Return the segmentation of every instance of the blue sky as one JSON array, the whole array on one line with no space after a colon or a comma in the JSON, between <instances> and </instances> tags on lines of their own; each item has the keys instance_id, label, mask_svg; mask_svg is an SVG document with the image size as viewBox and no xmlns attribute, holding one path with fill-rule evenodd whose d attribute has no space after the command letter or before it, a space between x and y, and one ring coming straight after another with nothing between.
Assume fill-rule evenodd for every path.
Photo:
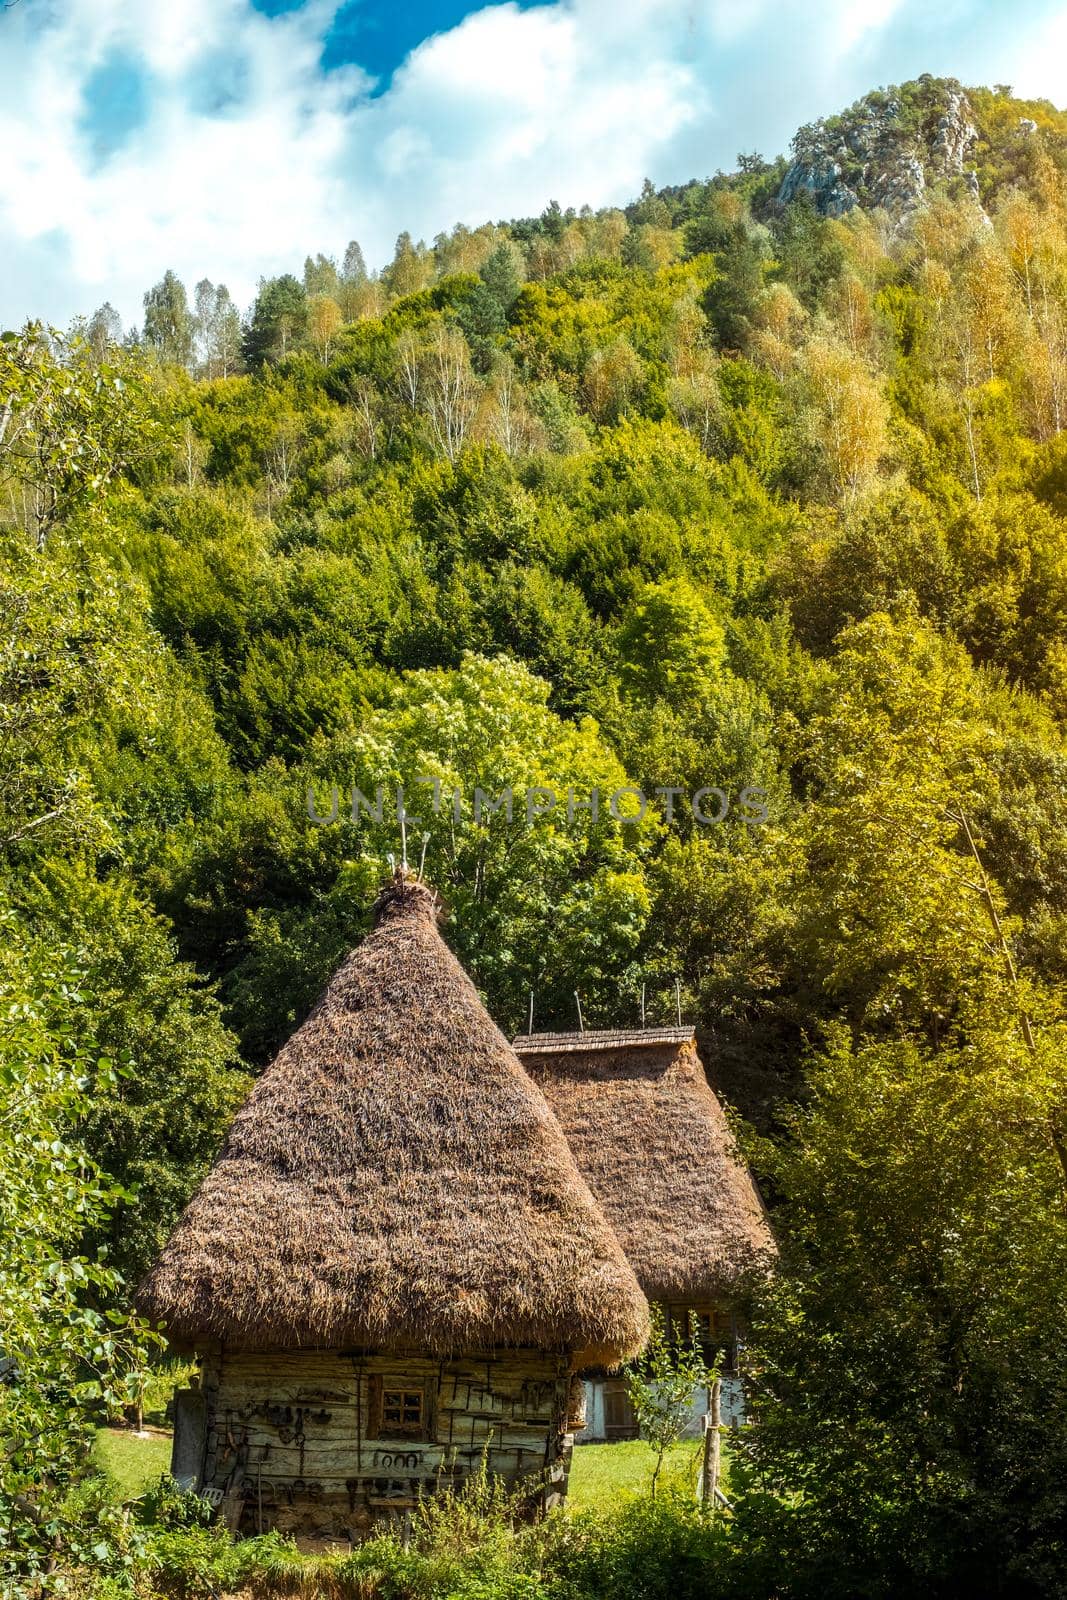
<instances>
[{"instance_id":1,"label":"blue sky","mask_svg":"<svg viewBox=\"0 0 1067 1600\"><path fill-rule=\"evenodd\" d=\"M385 92L395 70L425 38L454 28L479 7L457 0L453 3L439 3L435 0L407 0L404 4L369 5L363 0L347 0L336 12L325 35L322 62L325 70L355 63L377 78L376 93ZM306 0L252 0L253 8L269 18L302 8ZM521 4L516 9L529 9L529 4ZM540 4L550 0L535 0Z\"/></svg>"},{"instance_id":2,"label":"blue sky","mask_svg":"<svg viewBox=\"0 0 1067 1600\"><path fill-rule=\"evenodd\" d=\"M1008 82L1021 92L1067 104L1067 5L1057 0L726 0L559 0L468 7L459 0L420 0L384 5L358 0L24 0L0 13L0 136L8 158L0 170L0 325L38 316L62 323L110 298L128 322L139 318L143 290L171 266L191 285L202 276L227 283L239 304L249 303L259 276L299 268L307 252L342 253L348 238L358 237L371 264L383 264L402 228L427 239L450 226L540 211L546 203L612 205L634 196L646 174L661 185L731 167L738 150L783 151L798 124L846 105L868 89L930 71L977 82Z\"/></svg>"}]
</instances>

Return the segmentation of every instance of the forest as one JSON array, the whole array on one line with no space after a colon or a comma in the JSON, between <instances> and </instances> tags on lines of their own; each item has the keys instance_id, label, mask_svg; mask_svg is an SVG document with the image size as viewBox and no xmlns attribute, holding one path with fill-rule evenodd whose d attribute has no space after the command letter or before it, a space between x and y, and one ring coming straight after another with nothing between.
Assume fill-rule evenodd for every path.
<instances>
[{"instance_id":1,"label":"forest","mask_svg":"<svg viewBox=\"0 0 1067 1600\"><path fill-rule=\"evenodd\" d=\"M242 1096L368 926L375 890L401 846L396 807L349 816L350 791L408 795L412 839L451 914L446 934L502 1028L574 1025L575 992L591 1027L687 1016L768 1200L783 1262L751 1308L751 1423L733 1462L734 1516L707 1535L658 1511L623 1574L560 1550L538 1575L461 1592L487 1596L1059 1596L1067 1591L1067 112L997 89L967 89L977 177L930 172L921 203L897 209L867 193L837 215L810 188L780 199L788 162L743 154L734 172L642 194L623 210L562 211L398 242L390 265L368 273L359 244L267 281L243 315L224 286L166 276L144 294L144 326L126 332L108 304L67 331L31 324L0 336L0 983L0 1594L152 1595L139 1534L95 1492L87 1465L100 1410L124 1404L160 1346L128 1300L209 1163ZM800 151L878 116L921 141L950 91L926 77L797 135ZM563 802L535 819L472 807L474 791L551 789ZM627 787L650 798L640 818L566 802ZM698 821L687 799L705 789L730 798L721 822Z\"/></svg>"}]
</instances>

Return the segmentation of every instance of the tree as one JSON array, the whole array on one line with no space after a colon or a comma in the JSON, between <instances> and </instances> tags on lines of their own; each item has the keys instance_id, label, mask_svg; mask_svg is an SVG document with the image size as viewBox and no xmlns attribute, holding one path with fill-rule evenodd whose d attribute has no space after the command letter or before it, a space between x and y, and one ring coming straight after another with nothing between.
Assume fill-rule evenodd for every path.
<instances>
[{"instance_id":1,"label":"tree","mask_svg":"<svg viewBox=\"0 0 1067 1600\"><path fill-rule=\"evenodd\" d=\"M243 355L248 366L255 369L267 361L277 361L299 342L305 333L308 311L306 297L301 283L289 273L279 277L261 281L253 310L244 334Z\"/></svg>"},{"instance_id":2,"label":"tree","mask_svg":"<svg viewBox=\"0 0 1067 1600\"><path fill-rule=\"evenodd\" d=\"M597 212L587 230L587 249L589 257L594 260L621 261L623 244L629 232L627 221L623 213L615 208Z\"/></svg>"},{"instance_id":3,"label":"tree","mask_svg":"<svg viewBox=\"0 0 1067 1600\"><path fill-rule=\"evenodd\" d=\"M649 273L657 272L674 260L679 252L680 240L678 234L668 228L657 227L647 224L640 224L630 228L622 242L620 255L625 264Z\"/></svg>"},{"instance_id":4,"label":"tree","mask_svg":"<svg viewBox=\"0 0 1067 1600\"><path fill-rule=\"evenodd\" d=\"M222 1024L219 1007L187 963L178 961L169 929L126 881L99 883L84 869L53 859L18 897L19 916L33 928L25 946L42 957L65 938L77 951L81 1001L69 1027L78 1049L102 1051L115 1066L114 1074L94 1079L78 1132L88 1155L109 1180L137 1201L112 1204L108 1215L86 1221L85 1248L106 1246L108 1263L130 1283L138 1283L160 1251L213 1156L249 1081L238 1067L234 1036Z\"/></svg>"},{"instance_id":5,"label":"tree","mask_svg":"<svg viewBox=\"0 0 1067 1600\"><path fill-rule=\"evenodd\" d=\"M368 275L363 252L359 242L354 239L348 242L344 255L341 272L341 278L344 283L351 284L361 284L367 280Z\"/></svg>"},{"instance_id":6,"label":"tree","mask_svg":"<svg viewBox=\"0 0 1067 1600\"><path fill-rule=\"evenodd\" d=\"M722 346L728 349L744 350L756 315L764 282L765 248L763 241L741 220L729 225L716 220L708 231L694 223L686 233L687 249L694 254L710 248L714 251L716 273L704 296L704 311Z\"/></svg>"},{"instance_id":7,"label":"tree","mask_svg":"<svg viewBox=\"0 0 1067 1600\"><path fill-rule=\"evenodd\" d=\"M373 461L378 455L383 410L381 394L377 387L364 377L354 380L349 390L348 399L352 409L354 424L353 441L365 459Z\"/></svg>"},{"instance_id":8,"label":"tree","mask_svg":"<svg viewBox=\"0 0 1067 1600\"><path fill-rule=\"evenodd\" d=\"M486 372L491 365L498 346L499 338L506 328L506 314L500 302L484 283L477 282L456 306L456 320L464 335L474 364L480 372Z\"/></svg>"},{"instance_id":9,"label":"tree","mask_svg":"<svg viewBox=\"0 0 1067 1600\"><path fill-rule=\"evenodd\" d=\"M799 363L812 400L809 421L832 490L852 500L874 480L886 447L889 412L878 381L867 365L842 344L826 338L812 338L802 350Z\"/></svg>"},{"instance_id":10,"label":"tree","mask_svg":"<svg viewBox=\"0 0 1067 1600\"><path fill-rule=\"evenodd\" d=\"M469 349L461 331L440 323L425 349L422 360L425 376L423 386L423 402L434 444L450 461L454 461L462 448L476 412L479 386L470 365Z\"/></svg>"},{"instance_id":11,"label":"tree","mask_svg":"<svg viewBox=\"0 0 1067 1600\"><path fill-rule=\"evenodd\" d=\"M403 782L406 810L421 819L408 827L412 854L420 833L428 832L427 865L455 911L456 949L495 1001L497 1016L518 1022L524 1016L531 983L537 989L540 1016L573 1015L573 988L581 986L588 1015L610 1008L645 921L647 905L638 852L645 824L622 825L609 813L608 800L627 779L592 720L566 722L549 708L550 685L504 655L491 659L467 652L458 668L404 673L392 702L362 719L358 728L318 743L294 778L301 810L306 806L308 784L314 786L321 814L328 813L331 784L352 781L373 804L379 783L388 795L380 823L361 809L358 823L331 828L308 826L313 840L329 842L337 873L330 904L353 916L353 883L361 874L373 880L386 853L399 845L395 784ZM263 981L280 982L287 927L318 946L308 987L324 979L341 950L348 933L309 906L295 919L282 908L264 921L261 944L250 954L242 976L243 996L263 996ZM555 799L542 824L527 822L528 788L549 787ZM600 795L595 818L589 803L594 786ZM511 815L500 797L511 789ZM548 796L534 796L534 806L548 806ZM484 792L475 815L476 788Z\"/></svg>"},{"instance_id":12,"label":"tree","mask_svg":"<svg viewBox=\"0 0 1067 1600\"><path fill-rule=\"evenodd\" d=\"M0 570L0 614L5 619L0 667L3 789L0 793L0 846L9 859L52 835L84 845L99 841L105 826L84 763L74 758L74 747L85 738L105 703L125 686L124 645L128 644L116 596L98 570L71 574L67 550L53 551L54 540L32 561L21 537L8 540ZM83 637L85 646L76 654L68 647L71 637Z\"/></svg>"},{"instance_id":13,"label":"tree","mask_svg":"<svg viewBox=\"0 0 1067 1600\"><path fill-rule=\"evenodd\" d=\"M240 317L224 284L214 285L205 278L196 285L194 298L197 347L203 372L206 377L226 377L239 368L241 347Z\"/></svg>"},{"instance_id":14,"label":"tree","mask_svg":"<svg viewBox=\"0 0 1067 1600\"><path fill-rule=\"evenodd\" d=\"M101 1225L120 1193L104 1180L79 1139L79 1124L89 1106L88 1083L110 1080L111 1063L97 1059L90 1042L73 1047L66 1029L81 1005L74 954L61 945L30 955L17 922L7 913L0 957L0 999L6 1019L0 1050L0 1331L0 1581L6 1593L50 1593L54 1569L72 1546L85 1550L94 1540L83 1509L65 1502L73 1478L86 1467L98 1425L130 1397L131 1382L156 1344L141 1321L120 1310L102 1311L99 1304L115 1297L121 1282L101 1255L83 1253L85 1230Z\"/></svg>"},{"instance_id":15,"label":"tree","mask_svg":"<svg viewBox=\"0 0 1067 1600\"><path fill-rule=\"evenodd\" d=\"M479 268L479 276L486 288L505 314L510 310L518 295L523 275L523 261L521 253L512 241L502 241L490 253Z\"/></svg>"},{"instance_id":16,"label":"tree","mask_svg":"<svg viewBox=\"0 0 1067 1600\"><path fill-rule=\"evenodd\" d=\"M998 439L995 418L1007 398L1003 379L1024 339L1021 310L1015 298L1009 265L992 240L963 239L949 265L932 259L923 266L922 289L929 308L923 332L929 360L936 373L937 383L962 425L965 454L961 474L978 500L982 499L1001 452L1010 456L1012 445L1002 436Z\"/></svg>"},{"instance_id":17,"label":"tree","mask_svg":"<svg viewBox=\"0 0 1067 1600\"><path fill-rule=\"evenodd\" d=\"M213 324L214 341L213 361L220 377L227 377L240 370L241 358L241 325L240 316L225 285L219 284L217 288Z\"/></svg>"},{"instance_id":18,"label":"tree","mask_svg":"<svg viewBox=\"0 0 1067 1600\"><path fill-rule=\"evenodd\" d=\"M30 921L34 934L25 941L39 961L65 941L78 952L80 1002L70 1021L70 1034L80 1052L103 1051L116 1070L92 1080L91 1096L81 1115L80 1135L106 1179L137 1201L112 1203L108 1214L86 1220L85 1247L106 1246L108 1263L130 1284L136 1284L152 1264L216 1151L226 1125L249 1083L238 1067L234 1038L222 1024L216 1000L204 991L194 969L177 959L169 930L128 882L101 883L82 868L53 860L18 898L20 915Z\"/></svg>"},{"instance_id":19,"label":"tree","mask_svg":"<svg viewBox=\"0 0 1067 1600\"><path fill-rule=\"evenodd\" d=\"M434 258L437 277L442 278L454 275L468 276L478 272L493 247L496 230L488 226L473 230L459 223L450 234L438 234L434 241Z\"/></svg>"},{"instance_id":20,"label":"tree","mask_svg":"<svg viewBox=\"0 0 1067 1600\"><path fill-rule=\"evenodd\" d=\"M173 272L168 270L161 281L144 295L145 314L143 336L146 346L155 351L161 360L188 368L192 364L195 333L195 324L189 309L185 287Z\"/></svg>"},{"instance_id":21,"label":"tree","mask_svg":"<svg viewBox=\"0 0 1067 1600\"><path fill-rule=\"evenodd\" d=\"M306 429L303 417L298 413L291 412L281 416L269 432L263 451L263 461L268 490L267 511L268 516L272 513L274 500L284 498L292 486L297 474L301 450L306 441Z\"/></svg>"},{"instance_id":22,"label":"tree","mask_svg":"<svg viewBox=\"0 0 1067 1600\"><path fill-rule=\"evenodd\" d=\"M539 222L541 231L550 239L557 243L562 238L565 228L574 218L574 213L571 208L564 212L556 199L552 199L545 208L541 215Z\"/></svg>"},{"instance_id":23,"label":"tree","mask_svg":"<svg viewBox=\"0 0 1067 1600\"><path fill-rule=\"evenodd\" d=\"M1062 221L1049 206L1040 209L1026 194L1016 191L1008 195L997 212L997 227L1018 287L1021 292L1032 335L1030 368L1039 428L1042 436L1058 433L1067 423L1067 239Z\"/></svg>"},{"instance_id":24,"label":"tree","mask_svg":"<svg viewBox=\"0 0 1067 1600\"><path fill-rule=\"evenodd\" d=\"M8 490L7 510L17 525L28 530L40 550L58 524L96 502L113 480L162 449L165 437L162 410L150 389L140 360L112 346L105 361L97 358L90 344L78 335L70 337L31 324L20 334L0 335L0 484Z\"/></svg>"},{"instance_id":25,"label":"tree","mask_svg":"<svg viewBox=\"0 0 1067 1600\"><path fill-rule=\"evenodd\" d=\"M338 289L335 295L346 322L353 322L362 317L379 315L384 309L385 294L382 285L368 274L362 249L357 240L351 240L346 248L341 271Z\"/></svg>"},{"instance_id":26,"label":"tree","mask_svg":"<svg viewBox=\"0 0 1067 1600\"><path fill-rule=\"evenodd\" d=\"M305 294L310 302L316 296L336 297L341 282L335 260L319 253L314 260L309 255L305 260L303 271L303 282Z\"/></svg>"},{"instance_id":27,"label":"tree","mask_svg":"<svg viewBox=\"0 0 1067 1600\"><path fill-rule=\"evenodd\" d=\"M617 637L621 682L631 692L648 699L660 698L675 708L694 707L708 696L723 668L725 648L724 629L702 594L686 579L674 579L646 585L621 622Z\"/></svg>"},{"instance_id":28,"label":"tree","mask_svg":"<svg viewBox=\"0 0 1067 1600\"><path fill-rule=\"evenodd\" d=\"M654 1499L666 1454L680 1439L692 1412L694 1392L709 1386L714 1376L704 1360L695 1316L691 1313L687 1316L686 1343L669 1336L662 1308L654 1305L652 1309L650 1339L641 1357L625 1369L627 1394L637 1419L640 1435L651 1447L656 1457L651 1479L651 1494Z\"/></svg>"},{"instance_id":29,"label":"tree","mask_svg":"<svg viewBox=\"0 0 1067 1600\"><path fill-rule=\"evenodd\" d=\"M402 298L416 293L431 281L433 268L431 255L421 241L416 246L408 232L404 231L398 236L393 259L383 275L390 291L395 297Z\"/></svg>"},{"instance_id":30,"label":"tree","mask_svg":"<svg viewBox=\"0 0 1067 1600\"><path fill-rule=\"evenodd\" d=\"M364 319L377 319L385 314L388 298L387 288L381 279L375 277L354 281L342 280L337 297L345 322L354 322Z\"/></svg>"},{"instance_id":31,"label":"tree","mask_svg":"<svg viewBox=\"0 0 1067 1600\"><path fill-rule=\"evenodd\" d=\"M960 826L959 815L986 781L967 710L977 682L964 653L904 610L897 619L876 615L845 631L810 726L805 766L817 802L801 818L789 927L781 939L799 965L779 981L808 997L796 1020L810 1045L802 1091L786 1117L788 1138L762 1152L774 1181L783 1264L755 1319L755 1427L750 1444L760 1481L747 1514L759 1514L771 1566L790 1550L791 1584L797 1595L1013 1593L1052 1596L1064 1519L1056 1485L1063 1475L1067 1385L1052 1353L1062 1340L1064 1300L1037 1287L1060 1282L1067 1251L1063 1118L1067 1099L1060 999L1011 959L1018 928Z\"/></svg>"},{"instance_id":32,"label":"tree","mask_svg":"<svg viewBox=\"0 0 1067 1600\"><path fill-rule=\"evenodd\" d=\"M489 380L489 393L491 404L487 419L489 434L509 456L524 454L537 447L544 440L544 430L539 420L532 412L517 373L514 363L508 355L502 353L493 364Z\"/></svg>"},{"instance_id":33,"label":"tree","mask_svg":"<svg viewBox=\"0 0 1067 1600\"><path fill-rule=\"evenodd\" d=\"M872 298L866 286L854 272L846 271L840 276L827 293L827 306L850 349L857 356L870 355L875 329L874 309Z\"/></svg>"},{"instance_id":34,"label":"tree","mask_svg":"<svg viewBox=\"0 0 1067 1600\"><path fill-rule=\"evenodd\" d=\"M396 390L402 404L413 414L417 411L423 388L424 364L424 341L413 327L405 327L397 339L394 348L394 379Z\"/></svg>"},{"instance_id":35,"label":"tree","mask_svg":"<svg viewBox=\"0 0 1067 1600\"><path fill-rule=\"evenodd\" d=\"M582 382L584 395L592 416L599 422L615 422L625 413L632 399L644 387L645 375L642 363L629 341L620 336L609 346L595 350L586 362Z\"/></svg>"},{"instance_id":36,"label":"tree","mask_svg":"<svg viewBox=\"0 0 1067 1600\"><path fill-rule=\"evenodd\" d=\"M783 379L793 367L797 356L797 346L804 331L805 313L797 298L785 283L775 282L768 285L761 294L754 310L753 320L755 328L751 341L751 354L771 369L777 378Z\"/></svg>"},{"instance_id":37,"label":"tree","mask_svg":"<svg viewBox=\"0 0 1067 1600\"><path fill-rule=\"evenodd\" d=\"M324 363L328 362L331 342L341 327L343 322L341 310L336 301L326 294L315 294L308 303L308 332Z\"/></svg>"},{"instance_id":38,"label":"tree","mask_svg":"<svg viewBox=\"0 0 1067 1600\"><path fill-rule=\"evenodd\" d=\"M812 310L843 270L845 258L844 249L831 221L820 216L811 198L804 192L787 206L775 232L777 270L805 307Z\"/></svg>"},{"instance_id":39,"label":"tree","mask_svg":"<svg viewBox=\"0 0 1067 1600\"><path fill-rule=\"evenodd\" d=\"M997 1594L1055 1596L1064 1518L1059 1486L1067 1469L1067 1390L1061 1361L1067 1240L1060 1166L1041 1129L1041 1110L1064 1095L1061 1046L1050 1039L1035 1063L1010 1025L978 1029L967 1044L931 1052L906 1039L852 1043L842 1030L812 1064L805 1106L789 1115L790 1139L772 1160L783 1205L776 1214L787 1264L757 1318L751 1448L763 1482L787 1484L792 1498L772 1514L766 1495L754 1495L770 1549L789 1562L793 1593L804 1595Z\"/></svg>"},{"instance_id":40,"label":"tree","mask_svg":"<svg viewBox=\"0 0 1067 1600\"><path fill-rule=\"evenodd\" d=\"M106 301L93 314L86 327L86 338L97 360L103 360L112 346L121 345L123 331L121 318L110 302Z\"/></svg>"},{"instance_id":41,"label":"tree","mask_svg":"<svg viewBox=\"0 0 1067 1600\"><path fill-rule=\"evenodd\" d=\"M215 285L205 277L197 283L194 290L194 313L197 341L202 364L208 365L213 339L213 323L215 303Z\"/></svg>"},{"instance_id":42,"label":"tree","mask_svg":"<svg viewBox=\"0 0 1067 1600\"><path fill-rule=\"evenodd\" d=\"M666 200L659 196L651 180L647 177L643 180L639 199L628 208L628 215L632 223L639 226L644 225L660 229L671 227L671 212Z\"/></svg>"},{"instance_id":43,"label":"tree","mask_svg":"<svg viewBox=\"0 0 1067 1600\"><path fill-rule=\"evenodd\" d=\"M718 435L722 407L715 356L706 343L707 323L695 299L687 296L676 305L667 334L666 352L671 378L667 392L670 405L681 424L695 434L704 450L710 454Z\"/></svg>"}]
</instances>

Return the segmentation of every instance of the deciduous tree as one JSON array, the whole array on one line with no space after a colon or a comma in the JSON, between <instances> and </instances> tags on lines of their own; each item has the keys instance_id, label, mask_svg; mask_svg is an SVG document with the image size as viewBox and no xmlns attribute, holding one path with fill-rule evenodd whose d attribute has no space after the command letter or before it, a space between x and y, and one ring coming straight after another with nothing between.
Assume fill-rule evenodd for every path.
<instances>
[{"instance_id":1,"label":"deciduous tree","mask_svg":"<svg viewBox=\"0 0 1067 1600\"><path fill-rule=\"evenodd\" d=\"M143 332L144 343L164 361L187 367L191 366L194 351L195 329L194 321L189 309L185 286L173 271L168 270L161 281L146 293L144 299L145 314Z\"/></svg>"}]
</instances>

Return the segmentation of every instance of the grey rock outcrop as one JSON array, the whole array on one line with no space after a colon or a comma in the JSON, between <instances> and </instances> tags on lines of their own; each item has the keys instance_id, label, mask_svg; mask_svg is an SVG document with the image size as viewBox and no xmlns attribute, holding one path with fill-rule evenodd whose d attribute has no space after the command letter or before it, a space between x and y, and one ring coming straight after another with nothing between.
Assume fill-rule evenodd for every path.
<instances>
[{"instance_id":1,"label":"grey rock outcrop","mask_svg":"<svg viewBox=\"0 0 1067 1600\"><path fill-rule=\"evenodd\" d=\"M888 92L868 95L840 116L814 123L800 130L793 142L793 160L786 172L777 197L783 205L806 193L823 216L841 216L855 206L882 207L901 218L925 202L931 184L962 179L979 205L976 174L968 168L968 160L979 137L965 91L956 80L925 77Z\"/></svg>"},{"instance_id":2,"label":"grey rock outcrop","mask_svg":"<svg viewBox=\"0 0 1067 1600\"><path fill-rule=\"evenodd\" d=\"M951 89L949 93L946 109L938 121L932 142L930 155L944 176L954 176L963 172L966 159L978 136L978 130L970 120L970 107L963 90Z\"/></svg>"},{"instance_id":3,"label":"grey rock outcrop","mask_svg":"<svg viewBox=\"0 0 1067 1600\"><path fill-rule=\"evenodd\" d=\"M828 216L841 216L859 203L858 195L843 181L841 166L829 156L815 157L809 161L795 161L785 175L778 197L784 204L794 200L802 193L808 194L821 214Z\"/></svg>"},{"instance_id":4,"label":"grey rock outcrop","mask_svg":"<svg viewBox=\"0 0 1067 1600\"><path fill-rule=\"evenodd\" d=\"M925 170L922 162L916 155L902 158L892 166L878 176L871 190L873 204L892 211L904 211L914 209L924 198L926 186Z\"/></svg>"}]
</instances>

